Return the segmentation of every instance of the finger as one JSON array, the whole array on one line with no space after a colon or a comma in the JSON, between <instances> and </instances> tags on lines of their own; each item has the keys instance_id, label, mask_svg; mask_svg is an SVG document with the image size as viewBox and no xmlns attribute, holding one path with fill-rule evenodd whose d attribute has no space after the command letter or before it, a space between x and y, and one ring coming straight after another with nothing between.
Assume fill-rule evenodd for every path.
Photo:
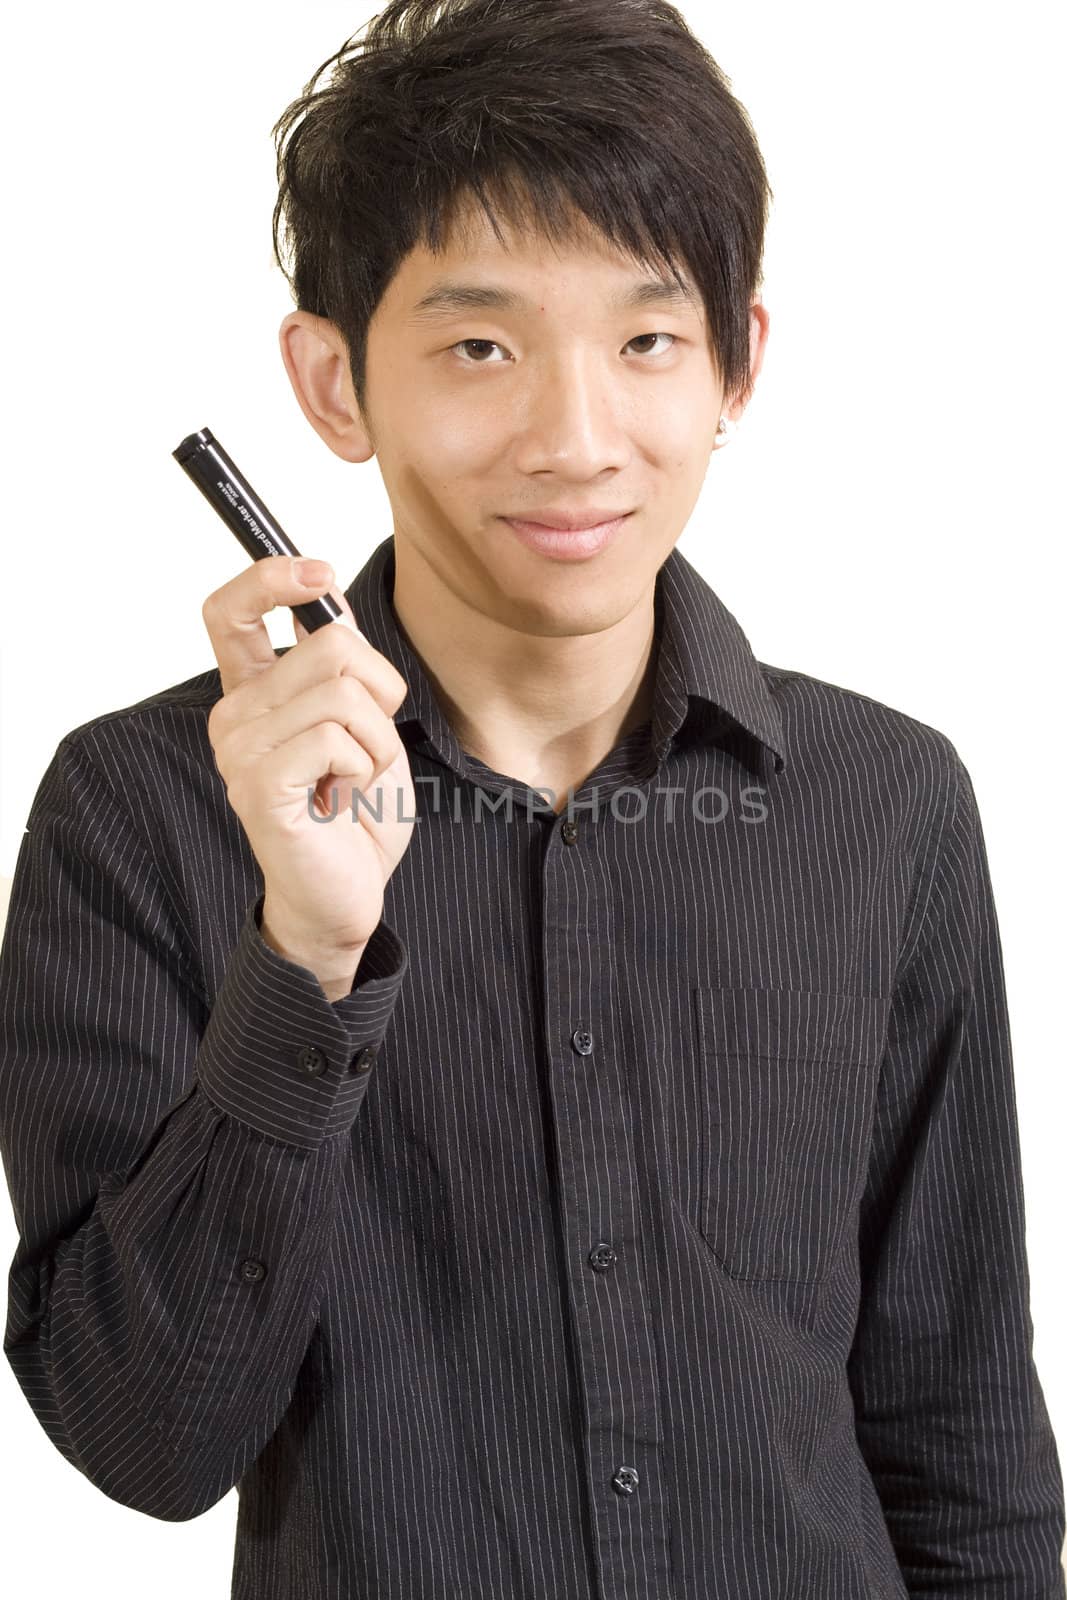
<instances>
[{"instance_id":1,"label":"finger","mask_svg":"<svg viewBox=\"0 0 1067 1600\"><path fill-rule=\"evenodd\" d=\"M203 618L219 668L223 694L274 665L278 659L262 618L279 604L301 604L324 593L333 576L332 568L327 571L325 582L308 586L299 580L295 574L296 559L288 556L262 557L209 595L202 609Z\"/></svg>"},{"instance_id":2,"label":"finger","mask_svg":"<svg viewBox=\"0 0 1067 1600\"><path fill-rule=\"evenodd\" d=\"M373 780L373 758L342 726L333 722L324 722L306 730L275 749L256 768L257 780L269 795L316 793L323 780L341 780L338 787L349 804L354 788L364 792Z\"/></svg>"},{"instance_id":3,"label":"finger","mask_svg":"<svg viewBox=\"0 0 1067 1600\"><path fill-rule=\"evenodd\" d=\"M234 765L245 766L260 762L273 751L319 725L330 724L342 727L372 760L374 777L384 774L397 758L400 741L395 725L362 682L347 674L316 683L278 706L270 717L258 717L248 722L233 736L227 756Z\"/></svg>"},{"instance_id":4,"label":"finger","mask_svg":"<svg viewBox=\"0 0 1067 1600\"><path fill-rule=\"evenodd\" d=\"M314 684L345 675L353 676L369 691L387 716L394 717L409 692L407 682L389 659L356 628L342 627L338 618L336 623L324 626L309 633L304 628L295 646L277 660L275 670L250 692L257 714L271 712ZM344 613L352 619L351 610L344 601Z\"/></svg>"}]
</instances>

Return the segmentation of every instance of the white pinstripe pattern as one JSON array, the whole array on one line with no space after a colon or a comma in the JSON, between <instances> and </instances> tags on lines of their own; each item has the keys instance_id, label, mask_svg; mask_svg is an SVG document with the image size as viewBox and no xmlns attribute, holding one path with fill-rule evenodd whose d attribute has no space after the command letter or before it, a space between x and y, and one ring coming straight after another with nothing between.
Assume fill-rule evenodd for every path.
<instances>
[{"instance_id":1,"label":"white pinstripe pattern","mask_svg":"<svg viewBox=\"0 0 1067 1600\"><path fill-rule=\"evenodd\" d=\"M736 621L677 549L656 584L657 680L652 722L624 738L580 792L575 839L550 809L474 814L476 793L527 792L462 751L390 607L393 543L385 540L347 591L359 624L410 684L399 721L419 784L419 823L350 996L331 1006L312 975L272 952L258 933L262 880L214 765L205 725L220 684L215 670L70 731L41 780L18 859L0 961L0 1141L20 1239L10 1274L5 1352L31 1407L63 1456L112 1499L168 1521L195 1517L240 1485L234 1600L870 1600L904 1596L1062 1600L1063 1484L1033 1352L1013 1074L997 922L971 778L945 735L860 694L756 662ZM325 1052L326 1071L307 1072L299 1052L310 1043ZM612 1486L621 1466L638 1471L632 1494ZM350 1070L365 1045L379 1047L369 1071Z\"/></svg>"}]
</instances>

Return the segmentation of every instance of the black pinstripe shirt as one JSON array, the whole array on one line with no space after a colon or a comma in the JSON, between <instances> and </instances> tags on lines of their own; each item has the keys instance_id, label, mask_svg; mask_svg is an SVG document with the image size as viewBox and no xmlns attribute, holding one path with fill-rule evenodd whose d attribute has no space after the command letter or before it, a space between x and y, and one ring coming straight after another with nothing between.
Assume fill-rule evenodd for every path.
<instances>
[{"instance_id":1,"label":"black pinstripe shirt","mask_svg":"<svg viewBox=\"0 0 1067 1600\"><path fill-rule=\"evenodd\" d=\"M259 933L262 877L215 768L205 723L221 688L217 669L78 727L62 739L37 791L17 863L0 966L0 1132L20 1241L11 1267L5 1355L56 1449L111 1499L163 1520L189 1520L239 1488L233 1595L245 1600L879 1600L908 1595L1024 1600L1064 1597L1062 1472L1033 1358L1018 1131L998 929L973 784L943 733L855 692L757 662L731 613L677 549L657 577L655 691L652 719L620 741L564 811L462 751L392 610L393 540L384 541L347 592L358 622L411 687L398 717L416 782L418 822L349 996L331 1005L310 973L271 951Z\"/></svg>"}]
</instances>

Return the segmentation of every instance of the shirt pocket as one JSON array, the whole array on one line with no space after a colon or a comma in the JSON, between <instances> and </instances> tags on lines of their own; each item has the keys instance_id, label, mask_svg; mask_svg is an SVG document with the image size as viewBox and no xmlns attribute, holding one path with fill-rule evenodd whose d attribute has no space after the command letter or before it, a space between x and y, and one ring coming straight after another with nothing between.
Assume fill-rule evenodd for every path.
<instances>
[{"instance_id":1,"label":"shirt pocket","mask_svg":"<svg viewBox=\"0 0 1067 1600\"><path fill-rule=\"evenodd\" d=\"M704 1238L727 1275L744 1281L816 1283L830 1271L865 1181L876 1092L888 1021L889 1001L875 996L750 988L700 987L693 990L697 1018L700 1152L699 1227Z\"/></svg>"}]
</instances>

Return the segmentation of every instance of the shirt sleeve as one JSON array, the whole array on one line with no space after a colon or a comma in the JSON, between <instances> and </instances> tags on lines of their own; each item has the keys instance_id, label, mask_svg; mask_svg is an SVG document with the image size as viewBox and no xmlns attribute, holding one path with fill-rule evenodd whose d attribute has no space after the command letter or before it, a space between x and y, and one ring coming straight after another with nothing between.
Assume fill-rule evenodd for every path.
<instances>
[{"instance_id":1,"label":"shirt sleeve","mask_svg":"<svg viewBox=\"0 0 1067 1600\"><path fill-rule=\"evenodd\" d=\"M969 774L951 745L936 833L920 877L909 948L902 951L892 1002L868 1177L860 1213L861 1303L849 1367L858 1443L874 1481L908 1593L930 1600L1063 1600L1064 1499L1060 1462L1033 1356L1019 1135L1001 948L983 833Z\"/></svg>"},{"instance_id":2,"label":"shirt sleeve","mask_svg":"<svg viewBox=\"0 0 1067 1600\"><path fill-rule=\"evenodd\" d=\"M366 947L350 994L331 1004L313 973L278 954L261 938L262 895L250 906L212 1006L191 977L183 931L150 850L107 778L81 746L62 740L37 790L17 860L0 958L0 1146L19 1237L10 1275L4 1352L43 1429L64 1457L112 1499L157 1518L179 1521L201 1514L232 1488L281 1421L312 1336L350 1139L407 967L406 951L383 919Z\"/></svg>"}]
</instances>

